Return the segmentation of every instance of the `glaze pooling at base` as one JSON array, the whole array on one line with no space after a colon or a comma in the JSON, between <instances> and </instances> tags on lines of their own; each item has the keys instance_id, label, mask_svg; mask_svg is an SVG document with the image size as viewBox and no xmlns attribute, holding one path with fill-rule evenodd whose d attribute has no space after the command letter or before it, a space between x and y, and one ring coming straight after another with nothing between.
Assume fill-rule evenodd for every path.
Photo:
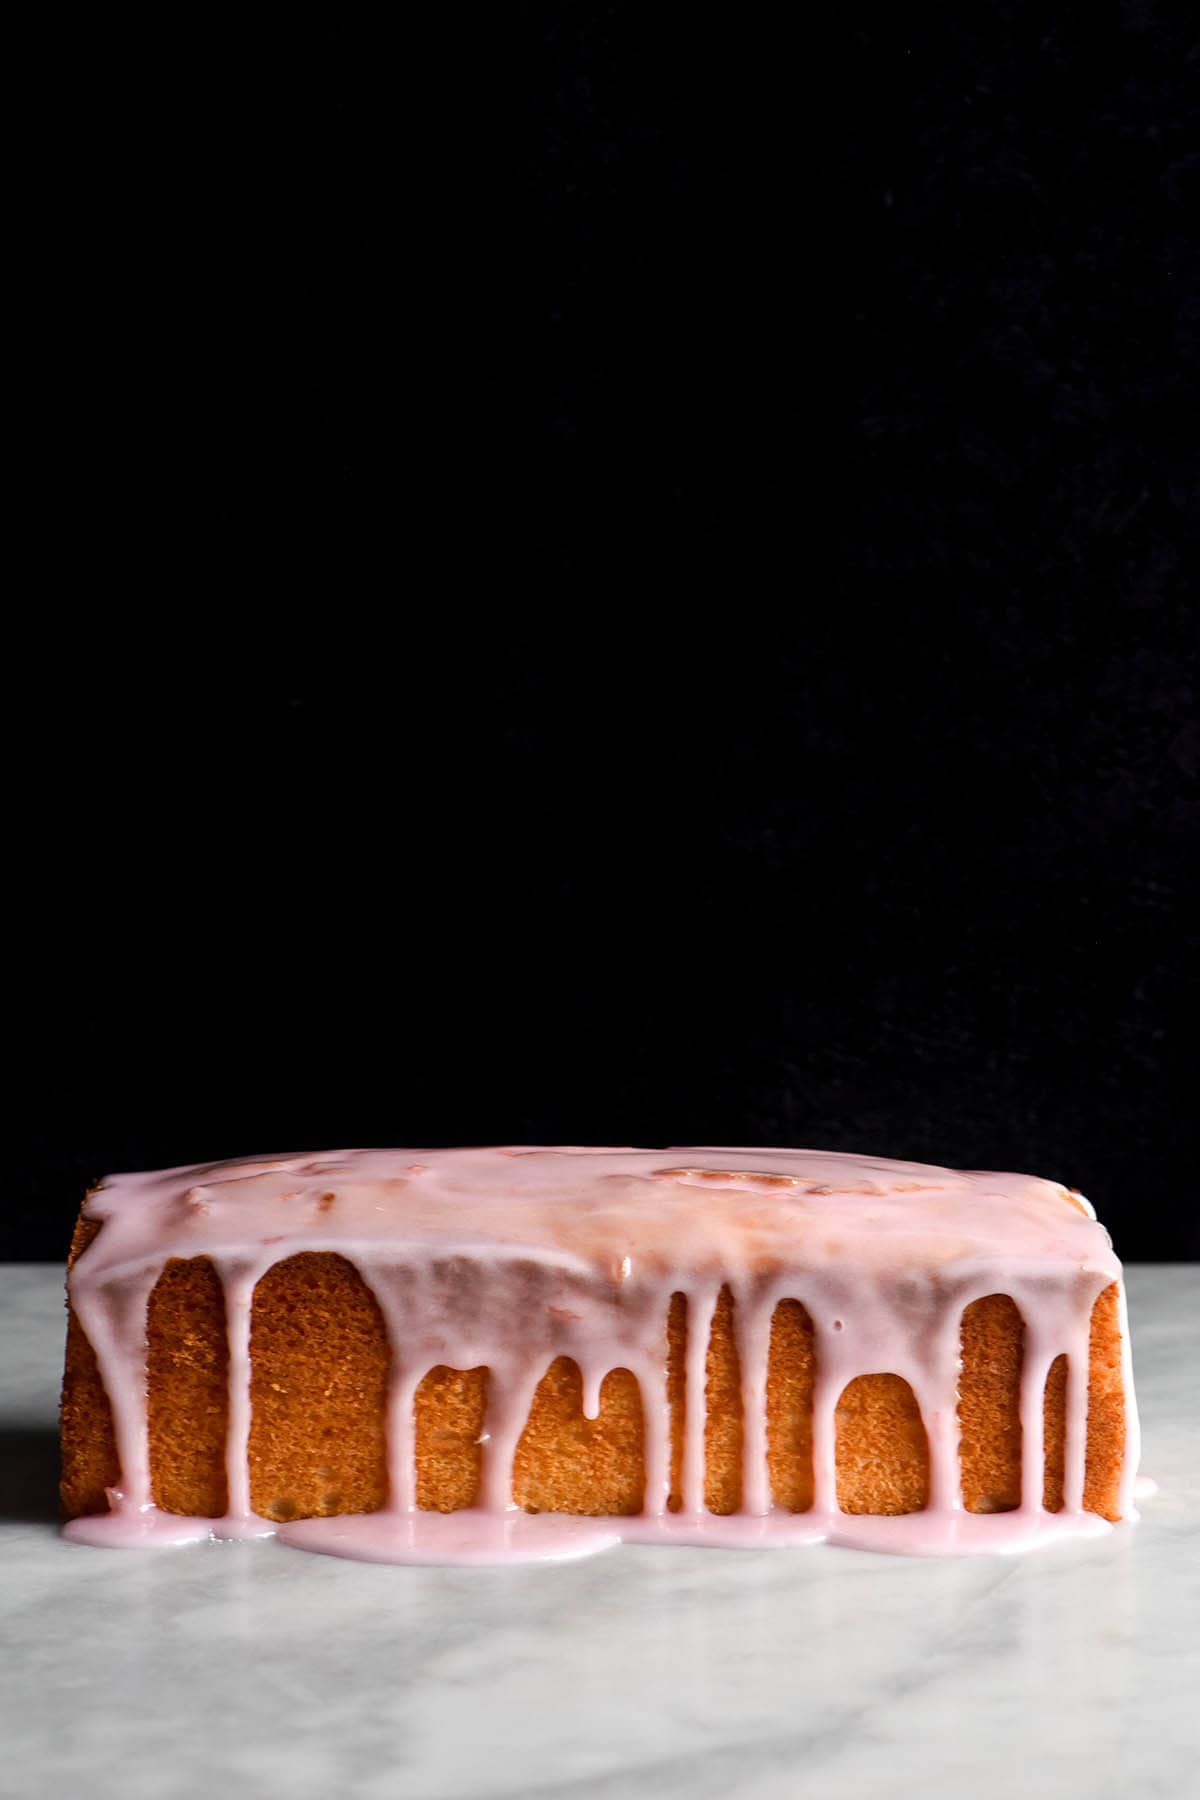
<instances>
[{"instance_id":1,"label":"glaze pooling at base","mask_svg":"<svg viewBox=\"0 0 1200 1800\"><path fill-rule=\"evenodd\" d=\"M802 1151L688 1148L663 1151L514 1147L500 1149L357 1151L257 1159L114 1177L91 1195L85 1215L104 1227L74 1264L70 1300L94 1351L112 1410L121 1477L107 1516L74 1520L66 1530L76 1541L142 1544L271 1532L250 1510L250 1318L256 1284L273 1264L302 1252L335 1252L353 1263L377 1301L391 1342L393 1371L387 1411L389 1506L383 1513L292 1521L277 1534L298 1547L383 1561L515 1561L583 1554L617 1541L758 1544L828 1541L920 1553L1005 1549L1107 1527L1083 1509L1091 1312L1098 1295L1121 1276L1110 1242L1085 1200L1050 1181ZM228 1518L184 1521L152 1507L147 1400L146 1313L150 1293L169 1258L209 1257L224 1286L229 1347ZM643 1513L618 1520L516 1512L512 1500L513 1457L540 1379L560 1355L579 1365L586 1416L595 1416L602 1377L617 1367L633 1372L642 1394L645 1476ZM1026 1326L1021 1392L1022 1504L1016 1511L980 1517L963 1513L957 1408L961 1314L973 1300L1010 1294ZM893 1518L844 1516L837 1506L835 1413L839 1397L857 1376L890 1372L909 1383L928 1437L929 1499L924 1511ZM477 1506L445 1516L416 1510L413 1405L418 1384L434 1367L489 1368L485 1450ZM780 1300L801 1301L813 1324L816 1372L812 1406L813 1507L796 1515L773 1507L767 1460L765 1397L771 1321ZM718 1519L704 1509L705 1360L710 1326L722 1285L733 1298L744 1416L741 1512ZM688 1317L681 1509L669 1512L671 1449L664 1329L672 1294L684 1294ZM1068 1358L1063 1510L1043 1512L1042 1408L1046 1377L1057 1356ZM1119 1514L1131 1518L1138 1440L1122 1300L1125 1439Z\"/></svg>"}]
</instances>

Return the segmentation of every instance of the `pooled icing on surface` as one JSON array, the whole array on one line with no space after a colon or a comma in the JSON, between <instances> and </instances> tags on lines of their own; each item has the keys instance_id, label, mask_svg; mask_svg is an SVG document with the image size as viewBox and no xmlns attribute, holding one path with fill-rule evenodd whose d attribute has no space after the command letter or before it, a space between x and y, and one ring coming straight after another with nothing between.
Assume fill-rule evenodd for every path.
<instances>
[{"instance_id":1,"label":"pooled icing on surface","mask_svg":"<svg viewBox=\"0 0 1200 1800\"><path fill-rule=\"evenodd\" d=\"M85 1214L104 1225L69 1275L70 1300L94 1351L111 1405L122 1477L107 1515L75 1519L65 1529L74 1541L126 1545L272 1533L301 1547L375 1561L484 1563L578 1556L620 1540L755 1545L830 1541L926 1554L1018 1548L1057 1535L1106 1531L1106 1522L1083 1510L1091 1308L1121 1272L1109 1240L1085 1200L1051 1181L835 1154L773 1149L510 1147L454 1150L369 1150L259 1158L112 1177L91 1195ZM393 1372L388 1408L389 1507L378 1513L297 1520L281 1527L254 1517L249 1499L250 1323L255 1285L274 1263L305 1251L339 1253L355 1266L377 1301L391 1339ZM224 1286L229 1344L228 1517L187 1521L152 1505L147 1407L146 1314L150 1293L169 1258L210 1257ZM539 1381L559 1355L579 1364L587 1416L595 1416L603 1376L627 1368L640 1382L645 1432L644 1512L611 1520L518 1512L512 1501L512 1461ZM973 1300L1008 1293L1023 1316L1022 1506L1009 1513L970 1515L962 1507L957 1399L962 1312ZM855 1377L883 1371L907 1380L920 1408L929 1445L930 1499L924 1511L889 1518L842 1514L837 1505L834 1414L840 1394ZM490 1369L486 1448L477 1506L445 1515L416 1510L413 1399L422 1378L437 1366ZM765 1397L771 1317L782 1298L803 1302L814 1328L813 1507L801 1514L773 1507L767 1465ZM742 1511L719 1517L704 1509L705 1362L711 1319L723 1284L734 1297L744 1416ZM670 1513L670 1434L664 1324L672 1294L686 1296L688 1323L682 1509ZM1049 1367L1067 1356L1065 1505L1043 1512L1043 1395ZM1138 1437L1122 1299L1126 1433L1119 1513L1131 1517Z\"/></svg>"}]
</instances>

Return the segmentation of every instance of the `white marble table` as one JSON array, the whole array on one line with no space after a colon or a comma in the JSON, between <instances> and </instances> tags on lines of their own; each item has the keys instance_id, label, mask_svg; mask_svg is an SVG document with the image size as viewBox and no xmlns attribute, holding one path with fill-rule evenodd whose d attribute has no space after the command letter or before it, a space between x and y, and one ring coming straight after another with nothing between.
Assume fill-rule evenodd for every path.
<instances>
[{"instance_id":1,"label":"white marble table","mask_svg":"<svg viewBox=\"0 0 1200 1800\"><path fill-rule=\"evenodd\" d=\"M624 1548L583 1563L510 1570L457 1571L365 1566L248 1542L135 1554L70 1546L56 1536L54 1423L63 1320L59 1269L0 1268L0 1795L163 1800L193 1796L533 1800L686 1796L690 1800L907 1797L1182 1800L1200 1793L1200 1268L1133 1268L1129 1282L1146 1469L1161 1485L1139 1526L1020 1558L912 1561L824 1547L778 1553Z\"/></svg>"}]
</instances>

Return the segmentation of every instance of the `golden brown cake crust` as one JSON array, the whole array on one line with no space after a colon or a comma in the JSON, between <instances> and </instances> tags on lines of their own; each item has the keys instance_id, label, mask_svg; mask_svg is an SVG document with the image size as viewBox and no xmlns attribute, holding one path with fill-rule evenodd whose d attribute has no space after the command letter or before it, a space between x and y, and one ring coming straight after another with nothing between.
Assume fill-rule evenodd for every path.
<instances>
[{"instance_id":1,"label":"golden brown cake crust","mask_svg":"<svg viewBox=\"0 0 1200 1800\"><path fill-rule=\"evenodd\" d=\"M812 1506L814 1498L812 1408L816 1374L813 1324L805 1307L796 1300L782 1300L776 1309L772 1321L766 1395L768 1470L774 1503L794 1513L804 1512Z\"/></svg>"},{"instance_id":2,"label":"golden brown cake crust","mask_svg":"<svg viewBox=\"0 0 1200 1800\"><path fill-rule=\"evenodd\" d=\"M641 1393L635 1378L626 1370L610 1371L601 1385L599 1418L588 1421L582 1411L582 1376L571 1359L557 1358L541 1381L515 1455L513 1499L527 1511L567 1512L590 1516L626 1516L641 1513L644 1497L643 1424Z\"/></svg>"},{"instance_id":3,"label":"golden brown cake crust","mask_svg":"<svg viewBox=\"0 0 1200 1800\"><path fill-rule=\"evenodd\" d=\"M391 1359L386 1328L376 1301L358 1271L346 1259L331 1253L304 1253L274 1264L258 1282L251 1326L251 1426L248 1450L251 1504L257 1515L277 1520L379 1510L387 1501L386 1408Z\"/></svg>"},{"instance_id":4,"label":"golden brown cake crust","mask_svg":"<svg viewBox=\"0 0 1200 1800\"><path fill-rule=\"evenodd\" d=\"M148 1391L149 1431L153 1448L152 1489L155 1504L164 1511L220 1517L229 1505L225 1455L228 1415L229 1362L224 1293L216 1270L208 1259L170 1259L151 1293L147 1310L148 1357L155 1374Z\"/></svg>"},{"instance_id":5,"label":"golden brown cake crust","mask_svg":"<svg viewBox=\"0 0 1200 1800\"><path fill-rule=\"evenodd\" d=\"M964 1508L972 1513L991 1513L1015 1509L1021 1503L1021 1447L1020 1395L1025 1326L1015 1302L1008 1295L991 1295L970 1304L963 1313L958 1413Z\"/></svg>"},{"instance_id":6,"label":"golden brown cake crust","mask_svg":"<svg viewBox=\"0 0 1200 1800\"><path fill-rule=\"evenodd\" d=\"M273 1266L256 1289L252 1326L251 1496L255 1510L274 1518L376 1510L387 1502L386 1403L391 1358L380 1311L358 1271L339 1254L295 1255ZM224 1443L227 1414L224 1305L212 1263L202 1257L169 1262L152 1293L148 1316L148 1410L154 1499L165 1511L216 1517L225 1507ZM556 1358L539 1386L514 1465L514 1499L529 1509L578 1513L634 1513L641 1507L645 1480L640 1385L628 1371L612 1371L602 1385L600 1418L583 1418L579 1370L566 1358ZM1019 1312L1008 1296L992 1296L965 1309L959 1406L965 1506L973 1512L1011 1506L1020 1498L1020 1433L1013 1421L1024 1331ZM900 1378L884 1370L850 1383L836 1410L838 1500L845 1512L899 1513L922 1506L928 1491L928 1445L911 1390ZM488 1372L436 1369L424 1378L415 1399L417 1505L448 1512L478 1498ZM813 1503L811 1405L816 1372L811 1321L800 1302L784 1300L773 1318L766 1395L768 1466L776 1504L800 1512ZM119 1474L111 1412L90 1344L70 1310L62 1406L62 1507L67 1517L104 1511ZM1115 1520L1126 1429L1118 1288L1113 1283L1096 1300L1091 1323L1085 1506ZM733 1512L741 1503L743 1423L732 1295L724 1288L717 1305L706 1360L705 1500L712 1512ZM676 1294L664 1324L673 1503L679 1504L685 1407L686 1302ZM1046 1384L1045 1498L1048 1509L1062 1505L1066 1359L1059 1358ZM72 1264L93 1240L99 1225L81 1216L72 1245Z\"/></svg>"}]
</instances>

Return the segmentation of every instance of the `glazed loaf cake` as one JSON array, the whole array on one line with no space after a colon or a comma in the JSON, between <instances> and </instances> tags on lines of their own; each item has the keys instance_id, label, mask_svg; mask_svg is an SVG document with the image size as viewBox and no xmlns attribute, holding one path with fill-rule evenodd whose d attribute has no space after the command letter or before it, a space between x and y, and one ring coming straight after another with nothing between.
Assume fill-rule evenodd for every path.
<instances>
[{"instance_id":1,"label":"glazed loaf cake","mask_svg":"<svg viewBox=\"0 0 1200 1800\"><path fill-rule=\"evenodd\" d=\"M516 1148L454 1151L371 1151L253 1160L113 1178L87 1196L72 1247L62 1428L64 1509L74 1536L112 1543L271 1530L315 1548L391 1557L514 1554L513 1522L557 1515L607 1521L607 1536L739 1542L823 1538L918 1550L985 1548L1130 1515L1137 1440L1119 1264L1085 1200L1052 1182L807 1152L693 1149L648 1151ZM571 1554L560 1520L557 1536L530 1553Z\"/></svg>"}]
</instances>

